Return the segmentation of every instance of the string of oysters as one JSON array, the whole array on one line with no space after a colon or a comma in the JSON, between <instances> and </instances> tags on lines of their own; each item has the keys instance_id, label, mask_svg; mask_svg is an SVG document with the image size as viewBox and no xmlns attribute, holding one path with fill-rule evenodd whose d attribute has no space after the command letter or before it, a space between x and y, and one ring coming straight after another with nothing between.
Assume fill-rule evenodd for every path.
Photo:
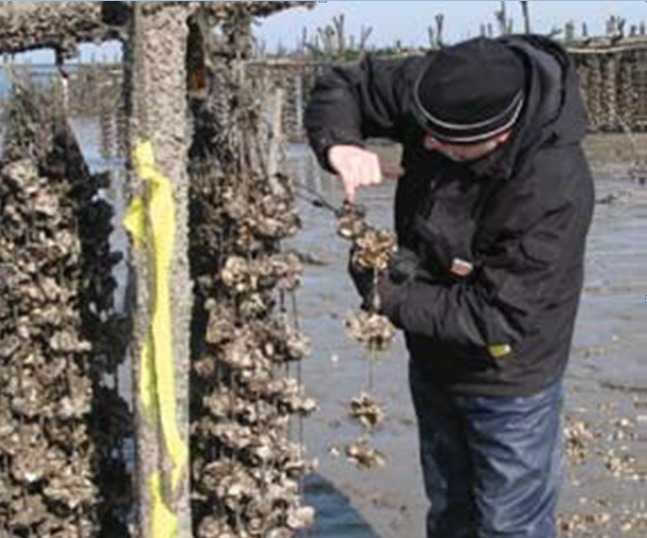
<instances>
[{"instance_id":1,"label":"string of oysters","mask_svg":"<svg viewBox=\"0 0 647 538\"><path fill-rule=\"evenodd\" d=\"M338 212L337 231L338 235L352 243L350 263L355 271L372 274L374 292L367 308L357 310L351 313L345 322L347 334L356 341L366 350L367 360L367 388L357 396L351 399L349 413L350 417L359 422L366 432L360 438L346 445L345 452L348 459L360 469L370 469L384 466L386 462L385 456L370 445L370 437L385 418L385 413L377 399L373 394L373 370L382 353L390 347L395 336L395 328L387 318L379 314L379 304L380 298L377 292L377 282L379 274L387 270L389 262L396 249L396 240L394 234L386 230L377 229L367 223L364 208L346 201Z\"/></svg>"}]
</instances>

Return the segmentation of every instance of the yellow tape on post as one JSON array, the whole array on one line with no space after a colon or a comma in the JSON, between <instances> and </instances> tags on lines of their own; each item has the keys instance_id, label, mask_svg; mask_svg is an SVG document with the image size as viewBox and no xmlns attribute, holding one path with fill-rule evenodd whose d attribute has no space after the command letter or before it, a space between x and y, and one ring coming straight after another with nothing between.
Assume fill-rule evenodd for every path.
<instances>
[{"instance_id":1,"label":"yellow tape on post","mask_svg":"<svg viewBox=\"0 0 647 538\"><path fill-rule=\"evenodd\" d=\"M175 238L175 207L172 184L155 167L153 148L149 140L136 145L133 157L135 168L140 179L146 184L147 195L144 199L138 198L133 201L124 219L124 225L132 235L135 248L141 248L148 238L152 254L154 276L152 318L149 334L142 348L139 396L147 418L155 423L159 419L165 449L173 465L170 478L162 470L160 475L149 477L152 503L164 503L164 490L174 496L182 478L188 456L188 449L177 427L175 383L175 368L173 350L171 312L170 270ZM162 534L153 533L154 538L175 536L175 531L170 535L167 530L177 527L169 524L169 518L177 519L165 506L152 506L155 528L165 530Z\"/></svg>"},{"instance_id":2,"label":"yellow tape on post","mask_svg":"<svg viewBox=\"0 0 647 538\"><path fill-rule=\"evenodd\" d=\"M163 490L160 475L159 473L153 473L150 478L149 485L152 503L151 512L152 538L176 538L177 534L177 516L168 507L163 498L162 491Z\"/></svg>"}]
</instances>

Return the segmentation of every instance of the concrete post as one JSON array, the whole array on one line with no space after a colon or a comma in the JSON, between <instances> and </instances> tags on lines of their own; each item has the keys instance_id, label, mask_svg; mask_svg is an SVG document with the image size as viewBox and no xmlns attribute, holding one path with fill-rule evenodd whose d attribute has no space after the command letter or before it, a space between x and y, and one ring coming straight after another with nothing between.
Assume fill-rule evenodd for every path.
<instances>
[{"instance_id":1,"label":"concrete post","mask_svg":"<svg viewBox=\"0 0 647 538\"><path fill-rule=\"evenodd\" d=\"M192 534L190 508L190 478L188 430L189 329L192 304L192 284L189 273L188 252L188 150L190 138L186 92L186 56L189 8L177 3L147 3L135 4L126 51L127 106L130 110L128 166L131 174L132 200L125 220L133 241L133 261L137 280L135 333L132 347L137 446L136 463L138 486L140 538L190 538Z\"/></svg>"}]
</instances>

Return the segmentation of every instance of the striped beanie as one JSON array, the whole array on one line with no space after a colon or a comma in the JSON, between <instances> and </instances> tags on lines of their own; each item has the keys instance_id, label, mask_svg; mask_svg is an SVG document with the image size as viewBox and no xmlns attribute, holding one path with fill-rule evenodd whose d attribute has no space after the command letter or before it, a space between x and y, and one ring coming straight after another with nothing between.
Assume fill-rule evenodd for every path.
<instances>
[{"instance_id":1,"label":"striped beanie","mask_svg":"<svg viewBox=\"0 0 647 538\"><path fill-rule=\"evenodd\" d=\"M414 85L413 100L413 112L421 127L439 141L454 144L472 144L481 142L509 130L519 118L523 108L526 80L526 71L522 58L498 40L479 37L445 48L433 54L423 68Z\"/></svg>"}]
</instances>

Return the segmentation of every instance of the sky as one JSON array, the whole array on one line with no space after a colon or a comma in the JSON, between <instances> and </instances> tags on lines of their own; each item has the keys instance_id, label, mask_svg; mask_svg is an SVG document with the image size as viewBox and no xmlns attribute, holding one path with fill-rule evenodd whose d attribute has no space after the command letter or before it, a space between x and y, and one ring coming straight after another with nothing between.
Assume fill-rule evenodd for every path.
<instances>
[{"instance_id":1,"label":"sky","mask_svg":"<svg viewBox=\"0 0 647 538\"><path fill-rule=\"evenodd\" d=\"M286 48L293 48L301 34L302 28L307 27L309 36L316 33L316 29L332 22L332 17L344 13L347 32L359 36L362 25L374 27L368 45L384 46L393 45L398 38L404 46L428 46L427 26L435 26L435 14L444 13L444 39L448 44L479 35L480 23L491 22L496 29L494 12L499 9L500 2L487 0L474 1L460 0L445 1L437 0L388 0L378 1L320 0L312 10L296 8L269 17L257 29L257 34L266 42L268 51L274 51L280 40ZM643 19L647 24L647 3L643 0L622 1L548 0L529 0L529 7L532 30L541 33L548 33L553 26L563 27L568 20L576 22L576 31L579 35L582 22L586 22L590 34L604 34L605 21L613 14L627 19L626 30L632 24L639 24ZM510 0L506 2L507 13L515 19L515 31L522 31L523 23L520 1Z\"/></svg>"},{"instance_id":2,"label":"sky","mask_svg":"<svg viewBox=\"0 0 647 538\"><path fill-rule=\"evenodd\" d=\"M398 38L404 46L428 46L427 26L435 24L435 14L444 13L444 41L450 44L479 34L480 23L491 22L496 29L494 12L499 9L500 2L489 0L420 0L416 1L404 0L319 0L313 9L296 8L268 17L255 28L256 35L266 42L268 52L274 51L280 41L286 48L294 48L304 27L308 29L308 35L314 35L317 28L331 23L334 16L344 13L347 33L359 36L362 26L373 26L373 31L367 45L384 46L393 45ZM627 19L627 31L631 24L638 24L644 20L647 24L647 2L643 0L610 1L564 0L529 0L530 14L533 32L548 33L553 26L561 27L569 20L573 20L579 34L582 22L587 22L590 34L603 35L606 21L612 13ZM115 42L99 46L83 45L81 49L81 60L88 61L94 56L98 61L111 60L120 55L121 46ZM54 63L54 52L45 50L17 56L16 61L27 59L33 63ZM507 14L515 19L515 31L521 31L523 26L520 3L516 0L507 0Z\"/></svg>"}]
</instances>

